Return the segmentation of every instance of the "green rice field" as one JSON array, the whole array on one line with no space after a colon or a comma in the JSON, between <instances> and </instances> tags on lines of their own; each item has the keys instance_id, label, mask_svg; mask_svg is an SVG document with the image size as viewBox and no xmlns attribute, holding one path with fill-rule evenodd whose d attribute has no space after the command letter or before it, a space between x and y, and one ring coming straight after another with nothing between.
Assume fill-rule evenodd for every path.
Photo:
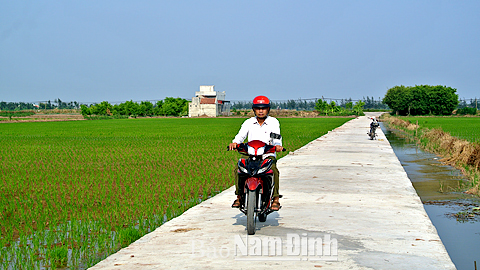
<instances>
[{"instance_id":1,"label":"green rice field","mask_svg":"<svg viewBox=\"0 0 480 270\"><path fill-rule=\"evenodd\" d=\"M0 125L0 269L33 269L56 268L85 269L127 245L198 203L218 193L234 184L233 169L239 156L235 151L227 152L226 148L237 132L244 119L236 118L155 118L151 119L135 119L57 122L8 123ZM289 150L295 150L352 118L285 118L280 120L284 146Z\"/></svg>"},{"instance_id":2,"label":"green rice field","mask_svg":"<svg viewBox=\"0 0 480 270\"><path fill-rule=\"evenodd\" d=\"M432 128L440 128L444 131L449 133L454 136L473 142L479 142L480 134L480 117L400 117L398 118L403 119L415 124L418 119L418 123L421 127Z\"/></svg>"}]
</instances>

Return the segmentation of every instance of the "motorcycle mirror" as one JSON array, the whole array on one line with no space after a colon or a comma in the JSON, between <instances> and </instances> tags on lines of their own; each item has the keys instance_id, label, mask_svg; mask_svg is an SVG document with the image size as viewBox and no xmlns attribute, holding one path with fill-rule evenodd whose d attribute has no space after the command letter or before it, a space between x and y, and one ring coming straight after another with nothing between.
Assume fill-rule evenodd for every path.
<instances>
[{"instance_id":1,"label":"motorcycle mirror","mask_svg":"<svg viewBox=\"0 0 480 270\"><path fill-rule=\"evenodd\" d=\"M280 139L283 137L279 134L278 134L271 132L270 134L270 138L275 139Z\"/></svg>"}]
</instances>

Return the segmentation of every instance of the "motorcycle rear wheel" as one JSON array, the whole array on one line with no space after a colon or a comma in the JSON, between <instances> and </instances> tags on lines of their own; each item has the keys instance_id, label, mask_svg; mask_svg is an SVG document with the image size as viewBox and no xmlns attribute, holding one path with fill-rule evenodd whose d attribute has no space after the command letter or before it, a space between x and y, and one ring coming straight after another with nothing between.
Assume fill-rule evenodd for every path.
<instances>
[{"instance_id":1,"label":"motorcycle rear wheel","mask_svg":"<svg viewBox=\"0 0 480 270\"><path fill-rule=\"evenodd\" d=\"M256 216L255 214L256 200L257 202L256 192L254 191L249 190L248 192L247 207L247 229L248 235L254 235L255 233Z\"/></svg>"}]
</instances>

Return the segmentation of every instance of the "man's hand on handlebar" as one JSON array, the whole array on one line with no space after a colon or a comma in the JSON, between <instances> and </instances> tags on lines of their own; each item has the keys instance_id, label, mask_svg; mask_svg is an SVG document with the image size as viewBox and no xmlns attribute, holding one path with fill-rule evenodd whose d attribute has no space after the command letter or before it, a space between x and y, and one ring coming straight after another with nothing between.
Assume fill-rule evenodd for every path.
<instances>
[{"instance_id":1,"label":"man's hand on handlebar","mask_svg":"<svg viewBox=\"0 0 480 270\"><path fill-rule=\"evenodd\" d=\"M281 152L284 148L280 145L276 145L275 147L275 151L277 152Z\"/></svg>"},{"instance_id":2,"label":"man's hand on handlebar","mask_svg":"<svg viewBox=\"0 0 480 270\"><path fill-rule=\"evenodd\" d=\"M237 148L238 144L236 143L230 143L229 146L229 150L235 150Z\"/></svg>"}]
</instances>

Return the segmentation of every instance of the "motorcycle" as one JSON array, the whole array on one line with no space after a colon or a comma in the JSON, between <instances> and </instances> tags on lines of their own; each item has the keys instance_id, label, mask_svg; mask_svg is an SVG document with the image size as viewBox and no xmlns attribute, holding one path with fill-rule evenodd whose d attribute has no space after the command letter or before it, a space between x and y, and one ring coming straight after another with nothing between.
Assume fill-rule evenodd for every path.
<instances>
[{"instance_id":1,"label":"motorcycle","mask_svg":"<svg viewBox=\"0 0 480 270\"><path fill-rule=\"evenodd\" d=\"M272 166L274 162L270 159L263 159L263 154L275 153L275 146L263 142L258 140L254 140L247 143L238 144L235 150L248 157L239 159L237 164L238 168L238 178L241 183L244 179L244 184L240 186L243 190L240 195L240 205L239 210L247 216L247 231L249 235L255 234L256 218L261 222L265 222L269 214L275 211L270 208L273 202L273 194L274 180ZM281 135L273 133L269 136L273 139L280 139ZM282 151L286 151L285 147Z\"/></svg>"},{"instance_id":2,"label":"motorcycle","mask_svg":"<svg viewBox=\"0 0 480 270\"><path fill-rule=\"evenodd\" d=\"M376 138L377 134L376 135L376 130L379 126L379 124L374 118L370 118L372 119L372 123L370 123L370 130L367 134L369 135L370 139L370 140L374 140Z\"/></svg>"}]
</instances>

